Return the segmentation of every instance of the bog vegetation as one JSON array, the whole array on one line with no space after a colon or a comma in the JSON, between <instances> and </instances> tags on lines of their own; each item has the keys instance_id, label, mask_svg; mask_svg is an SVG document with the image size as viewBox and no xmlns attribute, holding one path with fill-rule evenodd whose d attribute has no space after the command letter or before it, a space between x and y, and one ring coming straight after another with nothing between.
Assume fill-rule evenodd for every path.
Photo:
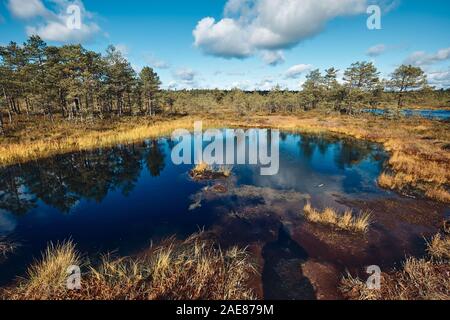
<instances>
[{"instance_id":1,"label":"bog vegetation","mask_svg":"<svg viewBox=\"0 0 450 320\"><path fill-rule=\"evenodd\" d=\"M345 296L350 299L361 300L448 300L450 297L450 236L438 234L428 244L428 249L429 257L419 259L419 258L410 257L404 263L402 268L382 274L380 290L373 290L369 289L365 282L360 279L348 275L342 280L341 289Z\"/></svg>"},{"instance_id":2,"label":"bog vegetation","mask_svg":"<svg viewBox=\"0 0 450 320\"><path fill-rule=\"evenodd\" d=\"M146 252L138 257L129 257L115 258L106 254L98 265L92 265L84 260L71 241L57 244L50 244L40 260L36 261L28 270L27 276L11 287L2 289L0 298L11 300L172 300L196 300L200 299L215 300L244 300L256 298L249 284L256 271L246 250L235 247L223 251L209 240L202 239L203 235L198 233L183 241L168 239L156 247L152 247ZM74 265L83 266L82 285L80 290L68 290L67 285L67 269Z\"/></svg>"},{"instance_id":3,"label":"bog vegetation","mask_svg":"<svg viewBox=\"0 0 450 320\"><path fill-rule=\"evenodd\" d=\"M355 216L352 211L348 210L343 213L338 213L335 209L331 208L327 208L322 212L312 207L310 203L308 203L304 206L303 213L304 217L309 221L322 224L329 225L336 228L353 232L361 233L365 233L368 231L371 221L371 214L368 212L362 212Z\"/></svg>"}]
</instances>

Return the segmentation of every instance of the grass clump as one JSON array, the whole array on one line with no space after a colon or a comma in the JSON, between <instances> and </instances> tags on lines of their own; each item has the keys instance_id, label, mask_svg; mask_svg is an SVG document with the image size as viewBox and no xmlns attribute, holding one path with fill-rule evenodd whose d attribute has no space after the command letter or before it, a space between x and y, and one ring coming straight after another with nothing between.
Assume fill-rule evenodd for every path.
<instances>
[{"instance_id":1,"label":"grass clump","mask_svg":"<svg viewBox=\"0 0 450 320\"><path fill-rule=\"evenodd\" d=\"M355 232L365 233L368 231L371 221L370 223L371 214L368 212L362 212L358 215L354 216L352 211L348 210L341 214L332 208L327 208L322 212L319 211L311 206L312 205L308 202L303 209L303 213L307 220L315 223L319 223L333 226L340 229Z\"/></svg>"},{"instance_id":2,"label":"grass clump","mask_svg":"<svg viewBox=\"0 0 450 320\"><path fill-rule=\"evenodd\" d=\"M82 275L81 289L75 291L66 289L65 284L67 276L65 272L68 263L73 263L78 256L72 244L68 242L61 247L49 246L43 260L36 263L31 268L27 279L20 281L17 287L5 290L4 295L6 299L19 299L38 300L42 299L59 300L192 300L200 299L215 300L254 299L253 291L247 286L250 277L255 271L246 251L235 247L223 252L210 241L200 239L202 234L197 234L182 242L172 239L166 240L159 246L151 248L145 255L136 258L128 257L115 259L110 255L104 256L99 267L87 266L87 272Z\"/></svg>"},{"instance_id":3,"label":"grass clump","mask_svg":"<svg viewBox=\"0 0 450 320\"><path fill-rule=\"evenodd\" d=\"M81 261L79 253L75 250L75 246L71 240L64 243L50 244L42 255L41 259L35 262L28 270L26 280L20 281L14 290L6 290L6 298L11 299L33 299L46 300L55 298L63 295L66 290L66 283L68 276L67 270L71 266L76 265L80 265Z\"/></svg>"},{"instance_id":4,"label":"grass clump","mask_svg":"<svg viewBox=\"0 0 450 320\"><path fill-rule=\"evenodd\" d=\"M396 270L386 273L382 273L381 287L380 290L372 290L368 288L365 282L348 274L342 281L340 288L346 298L353 300L446 300L450 299L450 265L448 261L442 260L449 252L450 247L448 237L444 240L440 235L436 235L428 245L428 251L431 257L427 259L409 258L405 261L401 270Z\"/></svg>"},{"instance_id":5,"label":"grass clump","mask_svg":"<svg viewBox=\"0 0 450 320\"><path fill-rule=\"evenodd\" d=\"M434 258L439 259L443 259L450 260L450 236L443 236L439 234L435 235L428 244L427 252Z\"/></svg>"},{"instance_id":6,"label":"grass clump","mask_svg":"<svg viewBox=\"0 0 450 320\"><path fill-rule=\"evenodd\" d=\"M201 162L194 167L190 172L190 176L195 180L210 180L214 179L227 178L231 176L232 172L232 167L228 166L213 166L208 164L204 162Z\"/></svg>"}]
</instances>

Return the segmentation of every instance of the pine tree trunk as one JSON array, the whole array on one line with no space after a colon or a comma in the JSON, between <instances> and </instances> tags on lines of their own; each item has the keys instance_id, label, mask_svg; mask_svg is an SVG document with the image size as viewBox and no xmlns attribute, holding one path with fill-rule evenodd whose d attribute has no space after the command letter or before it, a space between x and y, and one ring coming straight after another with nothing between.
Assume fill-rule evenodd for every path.
<instances>
[{"instance_id":1,"label":"pine tree trunk","mask_svg":"<svg viewBox=\"0 0 450 320\"><path fill-rule=\"evenodd\" d=\"M1 108L0 111L0 134L3 135L4 135L4 127L3 116Z\"/></svg>"}]
</instances>

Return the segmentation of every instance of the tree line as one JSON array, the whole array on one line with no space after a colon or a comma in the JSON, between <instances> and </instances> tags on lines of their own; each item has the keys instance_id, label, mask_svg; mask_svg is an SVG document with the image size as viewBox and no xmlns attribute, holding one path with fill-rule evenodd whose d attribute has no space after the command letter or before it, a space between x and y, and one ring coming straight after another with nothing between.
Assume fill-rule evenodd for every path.
<instances>
[{"instance_id":1,"label":"tree line","mask_svg":"<svg viewBox=\"0 0 450 320\"><path fill-rule=\"evenodd\" d=\"M53 120L56 113L68 119L84 119L88 117L103 117L113 114L119 116L130 114L142 114L153 115L157 112L156 101L156 95L161 83L157 74L150 67L144 67L138 75L131 65L114 46L107 47L105 56L88 50L79 45L49 46L38 36L32 36L21 46L13 42L8 45L0 47L0 83L2 96L0 118L1 129L3 122L3 114L6 113L11 123L13 116L22 114L31 115L42 114Z\"/></svg>"},{"instance_id":2,"label":"tree line","mask_svg":"<svg viewBox=\"0 0 450 320\"><path fill-rule=\"evenodd\" d=\"M56 114L68 120L83 121L89 119L135 115L153 116L159 113L184 113L207 112L229 108L240 113L251 112L275 113L326 108L350 114L363 107L375 107L387 104L401 106L415 93L420 92L420 97L412 97L417 101L423 96L440 100L449 98L448 90L439 92L428 87L424 71L418 67L403 65L397 68L387 80L381 79L380 74L372 62L356 62L344 71L343 81L338 81L339 70L330 68L321 73L319 69L309 72L300 91L287 91L276 85L272 90L264 92L259 91L247 92L238 89L228 90L160 90L161 82L157 73L151 67L145 67L137 74L125 57L113 46L109 46L103 55L86 49L79 45L49 46L39 36L32 36L22 45L12 42L5 46L0 46L0 132L4 131L5 116L11 124L15 116L24 114L28 116L43 115L53 121Z\"/></svg>"}]
</instances>

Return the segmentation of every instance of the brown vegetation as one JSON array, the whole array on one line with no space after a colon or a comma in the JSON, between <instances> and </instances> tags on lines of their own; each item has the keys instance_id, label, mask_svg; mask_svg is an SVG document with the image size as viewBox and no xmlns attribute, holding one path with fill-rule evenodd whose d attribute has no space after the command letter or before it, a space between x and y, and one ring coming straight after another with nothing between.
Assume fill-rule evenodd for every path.
<instances>
[{"instance_id":1,"label":"brown vegetation","mask_svg":"<svg viewBox=\"0 0 450 320\"><path fill-rule=\"evenodd\" d=\"M444 238L440 235L436 235L428 246L428 251L432 259L423 259L411 258L407 259L401 270L396 270L386 273L382 273L381 290L370 290L364 281L349 275L342 280L341 289L344 294L348 299L357 300L450 300L450 264L448 259L450 251L450 240L448 236Z\"/></svg>"},{"instance_id":2,"label":"brown vegetation","mask_svg":"<svg viewBox=\"0 0 450 320\"><path fill-rule=\"evenodd\" d=\"M307 203L303 209L303 213L307 220L312 222L319 223L332 226L340 229L355 232L359 232L366 233L370 225L370 218L371 214L367 212L363 212L356 216L354 216L351 210L348 210L342 214L338 213L332 208L326 208L322 213L312 207L310 203Z\"/></svg>"},{"instance_id":3,"label":"brown vegetation","mask_svg":"<svg viewBox=\"0 0 450 320\"><path fill-rule=\"evenodd\" d=\"M201 162L194 167L190 172L190 176L195 180L209 180L222 178L226 178L230 177L232 172L232 168L227 166L215 166L209 165L205 162Z\"/></svg>"},{"instance_id":4,"label":"brown vegetation","mask_svg":"<svg viewBox=\"0 0 450 320\"><path fill-rule=\"evenodd\" d=\"M104 257L99 268L87 264L84 268L88 270L82 274L81 290L70 290L66 289L67 268L72 265L80 265L81 259L72 242L49 246L42 259L30 267L27 278L19 281L17 285L3 290L2 295L4 299L49 300L157 300L204 299L217 300L252 299L256 297L247 285L250 277L255 271L246 251L235 247L225 251L220 250L212 242L202 239L202 234L197 234L182 242L174 239L165 240L160 246L153 247L143 256L133 258L129 257L114 259L108 255Z\"/></svg>"}]
</instances>

